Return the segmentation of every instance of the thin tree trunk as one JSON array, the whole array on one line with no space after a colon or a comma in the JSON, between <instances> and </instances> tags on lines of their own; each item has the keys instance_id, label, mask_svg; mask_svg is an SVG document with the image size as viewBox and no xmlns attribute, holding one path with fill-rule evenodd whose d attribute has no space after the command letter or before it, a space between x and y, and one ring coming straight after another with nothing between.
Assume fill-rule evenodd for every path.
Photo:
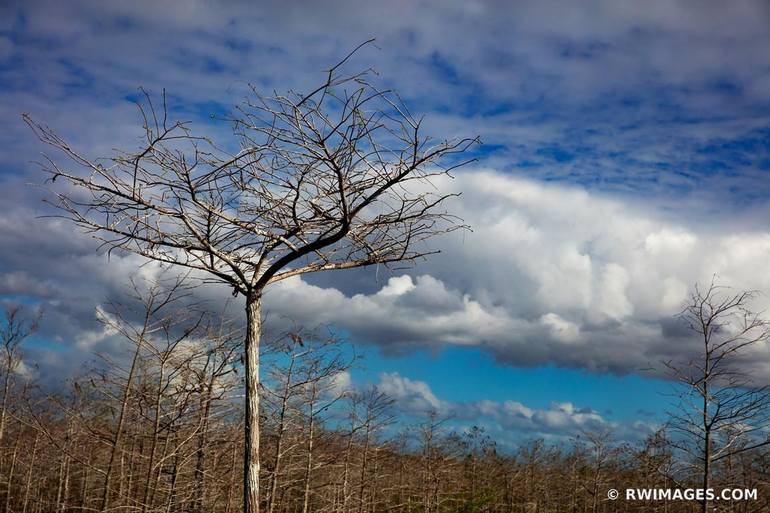
<instances>
[{"instance_id":1,"label":"thin tree trunk","mask_svg":"<svg viewBox=\"0 0 770 513\"><path fill-rule=\"evenodd\" d=\"M358 513L362 513L364 505L364 497L366 486L366 475L368 460L368 453L370 442L370 433L369 420L367 420L363 450L359 488Z\"/></svg>"},{"instance_id":2,"label":"thin tree trunk","mask_svg":"<svg viewBox=\"0 0 770 513\"><path fill-rule=\"evenodd\" d=\"M90 479L91 467L93 459L94 451L94 446L92 445L89 451L88 464L85 470L85 473L83 479L83 484L81 498L81 509L88 509L88 488Z\"/></svg>"},{"instance_id":3,"label":"thin tree trunk","mask_svg":"<svg viewBox=\"0 0 770 513\"><path fill-rule=\"evenodd\" d=\"M57 476L57 488L55 506L55 510L57 513L61 511L64 474L64 470L66 463L66 457L63 453L60 461L59 468Z\"/></svg>"},{"instance_id":4,"label":"thin tree trunk","mask_svg":"<svg viewBox=\"0 0 770 513\"><path fill-rule=\"evenodd\" d=\"M199 422L201 426L196 451L196 464L194 473L195 487L195 497L192 509L193 513L200 513L203 511L205 488L205 452L207 441L210 410L213 389L215 377L215 370L212 369L211 379L206 385L206 394L202 395L200 407L201 415Z\"/></svg>"},{"instance_id":5,"label":"thin tree trunk","mask_svg":"<svg viewBox=\"0 0 770 513\"><path fill-rule=\"evenodd\" d=\"M152 492L149 499L149 504L154 504L157 491L160 485L162 469L162 465L158 465L155 474L155 483L153 487ZM161 454L161 461L165 461L168 453L168 448L170 441L171 437L167 434L164 441L163 450ZM169 430L172 428L170 426L166 428Z\"/></svg>"},{"instance_id":6,"label":"thin tree trunk","mask_svg":"<svg viewBox=\"0 0 770 513\"><path fill-rule=\"evenodd\" d=\"M245 434L244 474L243 507L244 513L260 513L260 498L259 481L260 475L259 446L260 442L259 409L259 350L261 330L261 295L257 292L253 292L248 296L246 305L247 321L247 331L245 345L246 384L245 403L245 420L244 424Z\"/></svg>"},{"instance_id":7,"label":"thin tree trunk","mask_svg":"<svg viewBox=\"0 0 770 513\"><path fill-rule=\"evenodd\" d=\"M711 371L711 354L709 350L709 337L708 330L704 328L705 358L705 364L703 385L703 408L704 446L703 487L702 513L708 513L709 507L709 502L707 490L710 486L711 462L711 420L709 417L709 406L710 402L709 393L709 379Z\"/></svg>"},{"instance_id":8,"label":"thin tree trunk","mask_svg":"<svg viewBox=\"0 0 770 513\"><path fill-rule=\"evenodd\" d=\"M11 512L10 506L12 495L12 487L14 476L15 467L17 458L18 450L18 436L15 442L12 455L11 464L7 480L7 487L5 501L5 512Z\"/></svg>"},{"instance_id":9,"label":"thin tree trunk","mask_svg":"<svg viewBox=\"0 0 770 513\"><path fill-rule=\"evenodd\" d=\"M137 345L130 368L122 400L115 437L112 445L104 481L104 488L101 502L100 511L104 512L110 508L110 491L113 469L117 452L122 438L122 434L125 421L126 413L131 395L131 389L135 372L141 349L141 341ZM144 333L141 334L143 339Z\"/></svg>"},{"instance_id":10,"label":"thin tree trunk","mask_svg":"<svg viewBox=\"0 0 770 513\"><path fill-rule=\"evenodd\" d=\"M398 484L399 510L402 510L406 502L405 501L404 489L405 483L405 463L404 459L400 459L399 463Z\"/></svg>"},{"instance_id":11,"label":"thin tree trunk","mask_svg":"<svg viewBox=\"0 0 770 513\"><path fill-rule=\"evenodd\" d=\"M119 477L117 485L117 499L118 505L124 505L125 489L125 472L126 456L124 450L120 450L120 459L118 467L118 477Z\"/></svg>"},{"instance_id":12,"label":"thin tree trunk","mask_svg":"<svg viewBox=\"0 0 770 513\"><path fill-rule=\"evenodd\" d=\"M180 448L177 448L174 454L172 471L169 496L167 504L166 513L171 513L176 511L177 504L177 482L178 476L179 454ZM176 435L174 438L174 443L176 446Z\"/></svg>"},{"instance_id":13,"label":"thin tree trunk","mask_svg":"<svg viewBox=\"0 0 770 513\"><path fill-rule=\"evenodd\" d=\"M380 448L375 448L374 459L374 465L373 472L375 485L378 480L379 464L379 457L378 453ZM378 486L374 485L376 486L372 487L371 497L370 499L371 507L370 512L374 513L376 505L377 497L377 492Z\"/></svg>"},{"instance_id":14,"label":"thin tree trunk","mask_svg":"<svg viewBox=\"0 0 770 513\"><path fill-rule=\"evenodd\" d=\"M342 493L342 512L346 513L348 509L348 491L349 485L350 463L352 450L354 430L352 424L351 427L346 449L343 474Z\"/></svg>"},{"instance_id":15,"label":"thin tree trunk","mask_svg":"<svg viewBox=\"0 0 770 513\"><path fill-rule=\"evenodd\" d=\"M155 415L153 429L153 438L151 444L148 466L145 478L145 486L141 508L141 512L145 513L150 505L150 493L151 485L157 448L159 436L161 412L161 398L164 378L165 362L162 362L159 371L159 376L156 391L156 395Z\"/></svg>"},{"instance_id":16,"label":"thin tree trunk","mask_svg":"<svg viewBox=\"0 0 770 513\"><path fill-rule=\"evenodd\" d=\"M0 405L0 449L3 441L5 428L7 406L11 380L11 375L13 367L12 364L12 357L9 353L7 356L8 360L5 371L3 390L2 405Z\"/></svg>"},{"instance_id":17,"label":"thin tree trunk","mask_svg":"<svg viewBox=\"0 0 770 513\"><path fill-rule=\"evenodd\" d=\"M63 490L62 494L61 507L60 511L63 513L67 510L67 507L70 489L70 477L71 465L72 461L68 454L65 458L64 476L63 485Z\"/></svg>"},{"instance_id":18,"label":"thin tree trunk","mask_svg":"<svg viewBox=\"0 0 770 513\"><path fill-rule=\"evenodd\" d=\"M35 462L37 454L38 445L39 437L39 432L35 431L35 437L33 441L33 445L31 457L27 474L25 482L25 487L22 511L22 513L26 513L27 511L34 467Z\"/></svg>"},{"instance_id":19,"label":"thin tree trunk","mask_svg":"<svg viewBox=\"0 0 770 513\"><path fill-rule=\"evenodd\" d=\"M707 491L710 487L711 459L711 431L708 425L707 414L708 416L708 399L706 394L704 400L704 420L706 423L707 427L704 434L704 458L703 481L703 490L704 496L702 503L702 513L708 513L709 507L709 501Z\"/></svg>"},{"instance_id":20,"label":"thin tree trunk","mask_svg":"<svg viewBox=\"0 0 770 513\"><path fill-rule=\"evenodd\" d=\"M134 497L133 493L134 477L134 463L136 455L136 446L138 437L135 434L131 439L131 443L127 466L127 470L128 474L127 478L120 478L127 483L125 487L126 491L124 497L127 497L131 501ZM140 455L141 453L142 446L140 442Z\"/></svg>"},{"instance_id":21,"label":"thin tree trunk","mask_svg":"<svg viewBox=\"0 0 770 513\"><path fill-rule=\"evenodd\" d=\"M272 477L271 488L268 507L268 513L274 513L275 499L277 493L282 461L283 443L283 439L286 429L286 415L288 408L289 395L291 387L293 370L295 361L292 357L287 373L279 416L279 424L276 445L276 459Z\"/></svg>"},{"instance_id":22,"label":"thin tree trunk","mask_svg":"<svg viewBox=\"0 0 770 513\"><path fill-rule=\"evenodd\" d=\"M47 481L45 477L38 480L37 492L36 497L36 512L40 513L42 508L43 496L44 498L43 488Z\"/></svg>"},{"instance_id":23,"label":"thin tree trunk","mask_svg":"<svg viewBox=\"0 0 770 513\"><path fill-rule=\"evenodd\" d=\"M309 406L310 410L308 441L308 447L304 480L304 492L302 513L308 513L310 493L310 488L313 460L315 417L314 407L316 402L312 401ZM314 397L316 393L314 382L312 393Z\"/></svg>"},{"instance_id":24,"label":"thin tree trunk","mask_svg":"<svg viewBox=\"0 0 770 513\"><path fill-rule=\"evenodd\" d=\"M235 486L235 467L237 460L237 444L233 443L232 456L232 465L231 467L229 484L227 492L227 499L225 509L225 513L230 513L231 506L232 502L232 493Z\"/></svg>"}]
</instances>

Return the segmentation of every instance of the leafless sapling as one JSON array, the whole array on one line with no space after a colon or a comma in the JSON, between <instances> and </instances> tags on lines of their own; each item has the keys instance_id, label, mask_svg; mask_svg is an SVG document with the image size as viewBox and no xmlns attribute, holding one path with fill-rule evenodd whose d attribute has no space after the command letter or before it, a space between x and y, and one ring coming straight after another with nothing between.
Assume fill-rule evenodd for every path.
<instances>
[{"instance_id":1,"label":"leafless sapling","mask_svg":"<svg viewBox=\"0 0 770 513\"><path fill-rule=\"evenodd\" d=\"M770 334L768 322L758 313L749 308L757 293L751 291L735 292L711 282L706 289L696 285L680 317L690 332L697 337L699 349L685 362L666 361L665 365L672 377L683 386L678 396L678 406L670 415L671 443L690 457L703 490L712 488L713 467L716 462L738 452L765 442L755 439L766 424L770 410L767 388L759 385L739 367L739 358L751 347L767 341ZM710 506L709 496L705 493L701 502L702 513L708 513Z\"/></svg>"}]
</instances>

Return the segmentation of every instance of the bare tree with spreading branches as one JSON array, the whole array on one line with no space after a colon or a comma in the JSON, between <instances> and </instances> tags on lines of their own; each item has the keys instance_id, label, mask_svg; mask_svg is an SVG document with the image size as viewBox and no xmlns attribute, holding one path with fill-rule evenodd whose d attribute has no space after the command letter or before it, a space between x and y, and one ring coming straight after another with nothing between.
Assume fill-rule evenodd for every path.
<instances>
[{"instance_id":1,"label":"bare tree with spreading branches","mask_svg":"<svg viewBox=\"0 0 770 513\"><path fill-rule=\"evenodd\" d=\"M682 436L671 441L672 445L690 456L695 473L700 479L703 490L713 489L712 477L715 463L738 453L766 445L766 441L756 440L770 418L770 405L767 387L759 386L736 365L736 359L751 346L763 343L770 337L769 324L760 314L750 309L750 304L756 294L753 290L735 293L712 282L706 289L696 286L680 316L690 332L696 335L700 343L700 352L686 363L664 362L672 377L684 386L677 409L671 413L671 431ZM710 510L710 500L705 491L701 503L701 512L706 513Z\"/></svg>"},{"instance_id":2,"label":"bare tree with spreading branches","mask_svg":"<svg viewBox=\"0 0 770 513\"><path fill-rule=\"evenodd\" d=\"M39 310L32 319L25 317L24 307L18 306L6 307L4 322L0 327L0 372L2 372L2 397L0 404L0 444L3 443L7 415L14 376L22 362L22 343L38 330L41 314Z\"/></svg>"},{"instance_id":3,"label":"bare tree with spreading branches","mask_svg":"<svg viewBox=\"0 0 770 513\"><path fill-rule=\"evenodd\" d=\"M324 82L307 94L289 93L266 98L256 91L229 118L240 149L233 154L206 137L194 134L188 122L170 121L164 93L162 106L154 106L149 94L141 108L145 138L142 148L91 161L48 127L24 115L25 120L43 142L64 153L71 168L47 156L43 167L52 181L66 182L66 187L57 190L54 204L70 219L102 242L104 248L138 253L148 259L198 272L208 280L224 283L245 298L247 322L245 345L246 393L244 511L259 512L259 350L261 327L261 300L266 287L278 281L311 272L414 261L434 252L421 243L438 234L463 226L443 208L451 194L436 193L430 181L465 163L460 155L478 139L436 140L423 135L422 119L414 117L395 93L374 86L371 71L346 75L342 68L356 50L327 72Z\"/></svg>"}]
</instances>

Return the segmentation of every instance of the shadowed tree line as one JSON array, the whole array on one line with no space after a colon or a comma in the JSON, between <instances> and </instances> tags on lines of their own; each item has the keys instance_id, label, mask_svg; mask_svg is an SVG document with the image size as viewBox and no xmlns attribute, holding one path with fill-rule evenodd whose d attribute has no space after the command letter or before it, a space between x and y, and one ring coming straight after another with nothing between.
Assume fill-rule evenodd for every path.
<instances>
[{"instance_id":1,"label":"shadowed tree line","mask_svg":"<svg viewBox=\"0 0 770 513\"><path fill-rule=\"evenodd\" d=\"M395 402L375 387L353 389L346 373L359 363L349 347L331 335L297 328L268 338L261 351L266 371L259 414L263 427L260 508L272 513L487 512L766 511L770 490L770 456L763 443L766 403L764 392L728 366L733 356L766 338L764 321L747 309L752 293L733 294L714 285L703 291L696 290L681 317L702 340L704 350L686 365L666 364L687 386L668 424L642 442L617 442L611 432L586 432L567 441L533 440L512 449L497 443L480 426L459 430L455 423L432 412L412 424L399 417ZM193 302L189 288L182 279L158 284L135 283L124 301L110 303L97 313L104 330L119 343L119 356L100 355L89 368L53 393L43 391L24 357L24 345L37 329L38 317L23 308L8 308L2 328L2 409L0 413L0 511L26 513L87 511L198 512L233 512L242 510L244 459L242 329L206 312ZM633 488L699 488L705 482L715 488L757 488L759 499L715 505L693 501L609 501L607 490Z\"/></svg>"}]
</instances>

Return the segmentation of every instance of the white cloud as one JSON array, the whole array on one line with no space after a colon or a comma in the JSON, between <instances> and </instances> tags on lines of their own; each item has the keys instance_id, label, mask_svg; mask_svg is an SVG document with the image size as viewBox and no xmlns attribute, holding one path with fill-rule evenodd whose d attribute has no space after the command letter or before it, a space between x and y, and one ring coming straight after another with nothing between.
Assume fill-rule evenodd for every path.
<instances>
[{"instance_id":1,"label":"white cloud","mask_svg":"<svg viewBox=\"0 0 770 513\"><path fill-rule=\"evenodd\" d=\"M631 315L634 309L626 295L626 290L628 286L630 279L629 275L625 268L616 263L607 263L603 267L600 273L598 288L597 310L600 315L619 321Z\"/></svg>"},{"instance_id":2,"label":"white cloud","mask_svg":"<svg viewBox=\"0 0 770 513\"><path fill-rule=\"evenodd\" d=\"M573 323L565 320L557 314L551 312L542 316L540 320L549 330L551 336L565 343L567 343L579 340L580 332L579 327Z\"/></svg>"},{"instance_id":3,"label":"white cloud","mask_svg":"<svg viewBox=\"0 0 770 513\"><path fill-rule=\"evenodd\" d=\"M426 415L433 412L443 416L449 413L450 404L440 400L434 395L427 383L403 377L397 372L380 374L377 389L391 398L396 400L401 410L407 413L419 415Z\"/></svg>"},{"instance_id":4,"label":"white cloud","mask_svg":"<svg viewBox=\"0 0 770 513\"><path fill-rule=\"evenodd\" d=\"M495 401L487 399L469 402L442 400L435 395L427 383L402 376L398 372L380 374L377 388L395 400L400 411L421 419L431 412L450 419L461 424L467 422L491 424L494 431L507 434L502 441L508 442L522 436L532 437L565 438L585 432L603 432L610 429L627 438L640 438L654 430L655 426L639 421L631 423L624 423L609 421L589 408L578 408L570 402L552 402L547 409L533 408L514 400ZM516 434L511 438L511 431Z\"/></svg>"},{"instance_id":5,"label":"white cloud","mask_svg":"<svg viewBox=\"0 0 770 513\"><path fill-rule=\"evenodd\" d=\"M408 276L393 277L375 294L356 294L349 297L334 289L315 286L298 277L290 278L273 286L265 295L267 308L276 317L289 316L294 320L310 325L322 323L332 324L358 334L375 335L377 341L390 341L392 348L407 347L415 342L436 345L447 343L461 345L474 345L480 337L496 337L512 328L503 311L484 307L478 302L455 290L448 288L446 284L428 275L419 275L414 280Z\"/></svg>"},{"instance_id":6,"label":"white cloud","mask_svg":"<svg viewBox=\"0 0 770 513\"><path fill-rule=\"evenodd\" d=\"M664 254L670 258L672 257L680 259L686 257L693 248L697 241L697 237L693 234L682 229L672 230L668 228L664 228L659 231L648 235L645 239L644 246L647 252L654 256Z\"/></svg>"},{"instance_id":7,"label":"white cloud","mask_svg":"<svg viewBox=\"0 0 770 513\"><path fill-rule=\"evenodd\" d=\"M685 341L667 342L663 326L678 313L692 284L709 281L715 273L722 283L740 289L756 288L770 291L770 276L755 270L770 267L770 234L758 228L747 228L738 235L730 224L718 220L708 224L696 213L660 215L654 204L633 204L583 190L522 180L489 170L460 173L456 180L439 184L446 192L463 191L462 199L452 206L473 228L473 232L440 239L444 254L420 265L416 275L394 276L376 292L347 295L334 287L319 287L299 277L276 285L267 293L267 304L277 313L291 315L300 322L334 324L351 333L356 340L374 342L387 351L402 351L424 346L477 345L492 351L499 359L514 365L553 364L603 371L633 372L659 363L662 359L681 356L690 347ZM758 370L770 366L770 354L755 353L745 360ZM770 305L766 297L754 306L760 309Z\"/></svg>"},{"instance_id":8,"label":"white cloud","mask_svg":"<svg viewBox=\"0 0 770 513\"><path fill-rule=\"evenodd\" d=\"M96 348L98 344L116 335L118 331L115 327L116 320L113 315L108 312L101 306L97 306L95 310L95 317L99 322L98 326L94 329L81 331L75 339L75 343L81 350L92 350Z\"/></svg>"},{"instance_id":9,"label":"white cloud","mask_svg":"<svg viewBox=\"0 0 770 513\"><path fill-rule=\"evenodd\" d=\"M30 380L37 375L34 368L29 365L23 360L17 362L17 366L13 369L13 373L26 380Z\"/></svg>"},{"instance_id":10,"label":"white cloud","mask_svg":"<svg viewBox=\"0 0 770 513\"><path fill-rule=\"evenodd\" d=\"M400 296L413 290L414 290L415 286L411 277L407 275L396 277L389 279L388 284L379 291L378 295L389 297L396 296Z\"/></svg>"},{"instance_id":11,"label":"white cloud","mask_svg":"<svg viewBox=\"0 0 770 513\"><path fill-rule=\"evenodd\" d=\"M461 199L448 206L473 227L473 232L452 234L434 240L444 252L419 265L413 274L394 275L372 289L376 272L327 274L320 282L315 277L293 278L273 285L266 295L266 312L271 323L292 321L306 326L333 325L349 334L355 342L375 344L390 353L447 345L477 346L490 352L504 363L523 366L549 364L597 371L633 372L671 358L681 358L690 346L683 340L672 341L668 327L693 283L709 281L716 272L721 282L736 288L770 291L770 275L756 270L770 268L770 235L761 223L741 222L739 231L731 218L710 217L692 209L661 215L655 203L631 202L579 189L528 181L490 170L469 170L437 185L443 192L463 192ZM139 268L142 258L114 254L110 260L94 252L93 243L58 221L38 220L23 207L6 210L0 218L0 246L27 248L25 256L13 251L0 253L0 264L11 271L0 276L0 284L7 293L25 293L48 304L42 333L65 343L76 342L81 355L114 342L114 337L94 326L94 307L106 299L122 294L128 276L138 269L143 277L158 276L159 268L153 264ZM225 309L238 319L242 314L240 299L231 298L226 287L206 286L197 292L217 310ZM746 366L760 377L770 375L770 354L763 348L746 355ZM759 298L757 309L770 307L768 297Z\"/></svg>"},{"instance_id":12,"label":"white cloud","mask_svg":"<svg viewBox=\"0 0 770 513\"><path fill-rule=\"evenodd\" d=\"M329 395L333 397L338 397L353 390L354 388L351 375L349 371L340 371L330 377L330 381L328 388Z\"/></svg>"}]
</instances>

